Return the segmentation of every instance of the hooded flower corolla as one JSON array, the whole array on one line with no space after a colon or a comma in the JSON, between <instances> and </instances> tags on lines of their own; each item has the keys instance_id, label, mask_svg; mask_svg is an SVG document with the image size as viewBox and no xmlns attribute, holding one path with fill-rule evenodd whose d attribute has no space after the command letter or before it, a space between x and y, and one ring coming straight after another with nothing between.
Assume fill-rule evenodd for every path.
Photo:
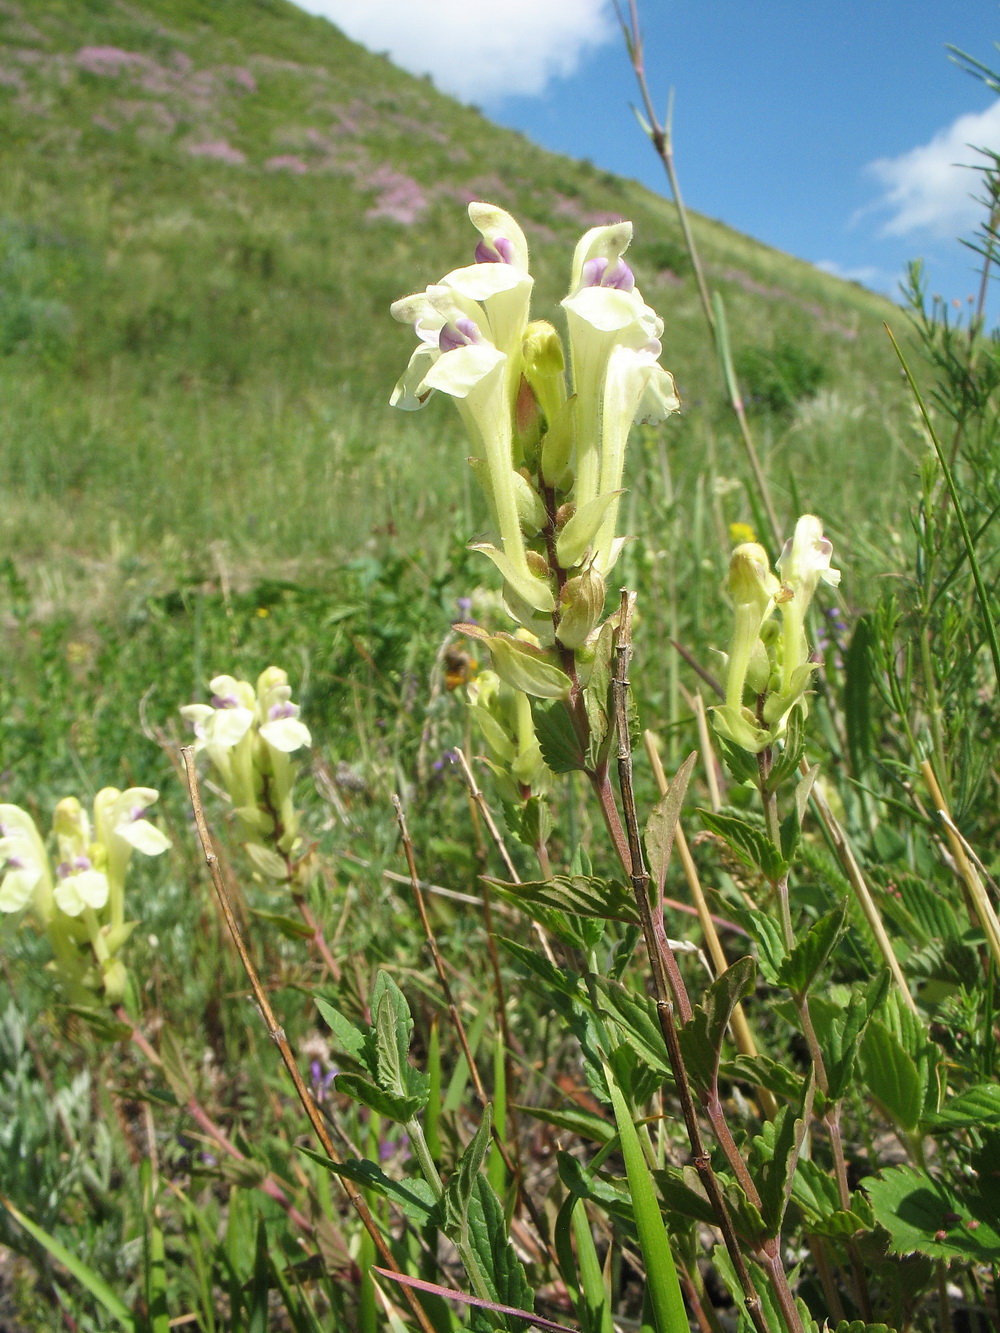
<instances>
[{"instance_id":1,"label":"hooded flower corolla","mask_svg":"<svg viewBox=\"0 0 1000 1333\"><path fill-rule=\"evenodd\" d=\"M41 838L31 817L17 806L0 804L0 912L15 914L34 902L41 915L51 915L52 885L48 858Z\"/></svg>"}]
</instances>

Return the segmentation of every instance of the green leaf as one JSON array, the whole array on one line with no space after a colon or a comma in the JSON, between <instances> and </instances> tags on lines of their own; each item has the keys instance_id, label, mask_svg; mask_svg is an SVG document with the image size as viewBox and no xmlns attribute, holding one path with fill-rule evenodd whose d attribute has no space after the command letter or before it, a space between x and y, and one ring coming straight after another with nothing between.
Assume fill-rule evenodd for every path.
<instances>
[{"instance_id":1,"label":"green leaf","mask_svg":"<svg viewBox=\"0 0 1000 1333\"><path fill-rule=\"evenodd\" d=\"M738 784L749 784L756 785L759 775L759 769L755 756L717 733L716 742L731 775Z\"/></svg>"},{"instance_id":2,"label":"green leaf","mask_svg":"<svg viewBox=\"0 0 1000 1333\"><path fill-rule=\"evenodd\" d=\"M677 824L690 778L699 753L693 751L679 768L668 790L661 798L650 815L645 831L646 854L649 863L651 880L658 893L663 891Z\"/></svg>"},{"instance_id":3,"label":"green leaf","mask_svg":"<svg viewBox=\"0 0 1000 1333\"><path fill-rule=\"evenodd\" d=\"M747 956L736 961L713 983L706 993L704 1003L694 1009L690 1020L679 1030L679 1040L689 1078L696 1087L705 1092L715 1091L723 1041L734 1009L739 1002L753 991L757 969L751 957Z\"/></svg>"},{"instance_id":4,"label":"green leaf","mask_svg":"<svg viewBox=\"0 0 1000 1333\"><path fill-rule=\"evenodd\" d=\"M878 1019L870 1021L861 1046L861 1070L863 1080L870 1093L897 1125L908 1131L913 1131L918 1125L923 1107L925 1089L916 1063L904 1049L897 1037Z\"/></svg>"},{"instance_id":5,"label":"green leaf","mask_svg":"<svg viewBox=\"0 0 1000 1333\"><path fill-rule=\"evenodd\" d=\"M872 727L871 714L872 668L871 660L872 624L870 617L865 616L858 620L844 656L845 678L842 715L845 721L849 754L853 773L856 778L862 778L870 762L872 753Z\"/></svg>"},{"instance_id":6,"label":"green leaf","mask_svg":"<svg viewBox=\"0 0 1000 1333\"><path fill-rule=\"evenodd\" d=\"M610 696L611 666L615 629L613 616L604 623L599 634L589 680L582 694L590 731L586 755L587 770L594 771L606 757L613 730L612 723L613 714Z\"/></svg>"},{"instance_id":7,"label":"green leaf","mask_svg":"<svg viewBox=\"0 0 1000 1333\"><path fill-rule=\"evenodd\" d=\"M387 973L380 970L373 991L373 1006L375 1014L376 1081L382 1090L397 1098L416 1099L418 1110L426 1104L429 1087L428 1077L409 1062L409 1047L413 1024L408 1004L403 993Z\"/></svg>"},{"instance_id":8,"label":"green leaf","mask_svg":"<svg viewBox=\"0 0 1000 1333\"><path fill-rule=\"evenodd\" d=\"M319 996L314 996L315 1003L323 1019L333 1034L338 1049L359 1062L372 1076L375 1072L370 1039L368 1034L342 1015L331 1003Z\"/></svg>"},{"instance_id":9,"label":"green leaf","mask_svg":"<svg viewBox=\"0 0 1000 1333\"><path fill-rule=\"evenodd\" d=\"M411 1119L422 1109L426 1102L426 1096L394 1094L386 1091L370 1080L360 1075L343 1073L336 1076L337 1090L391 1120L401 1123Z\"/></svg>"},{"instance_id":10,"label":"green leaf","mask_svg":"<svg viewBox=\"0 0 1000 1333\"><path fill-rule=\"evenodd\" d=\"M266 1225L262 1215L258 1215L253 1271L246 1295L248 1307L246 1329L247 1333L267 1333L270 1326L270 1319L268 1305L268 1297L270 1286L270 1266Z\"/></svg>"},{"instance_id":11,"label":"green leaf","mask_svg":"<svg viewBox=\"0 0 1000 1333\"><path fill-rule=\"evenodd\" d=\"M861 1320L853 1320L849 1321L845 1319L840 1321L836 1326L832 1333L896 1333L895 1329L883 1323L866 1323Z\"/></svg>"},{"instance_id":12,"label":"green leaf","mask_svg":"<svg viewBox=\"0 0 1000 1333\"><path fill-rule=\"evenodd\" d=\"M496 673L504 682L530 696L549 699L562 699L568 695L572 687L571 679L555 664L547 660L542 651L503 632L488 638L487 643Z\"/></svg>"},{"instance_id":13,"label":"green leaf","mask_svg":"<svg viewBox=\"0 0 1000 1333\"><path fill-rule=\"evenodd\" d=\"M779 1109L773 1121L765 1125L761 1134L754 1139L754 1146L762 1161L755 1175L760 1195L762 1216L769 1236L774 1237L780 1233L795 1172L796 1163L806 1127L800 1108L795 1108L785 1105Z\"/></svg>"},{"instance_id":14,"label":"green leaf","mask_svg":"<svg viewBox=\"0 0 1000 1333\"><path fill-rule=\"evenodd\" d=\"M788 871L788 864L761 829L733 815L715 814L700 809L701 819L707 828L722 837L732 852L746 865L761 872L770 882L775 883Z\"/></svg>"},{"instance_id":15,"label":"green leaf","mask_svg":"<svg viewBox=\"0 0 1000 1333\"><path fill-rule=\"evenodd\" d=\"M372 1191L398 1205L408 1219L420 1226L440 1223L440 1206L429 1183L420 1177L397 1180L386 1175L378 1164L367 1159L350 1159L334 1162L324 1155L300 1145L299 1151L333 1174L349 1179L359 1186Z\"/></svg>"},{"instance_id":16,"label":"green leaf","mask_svg":"<svg viewBox=\"0 0 1000 1333\"><path fill-rule=\"evenodd\" d=\"M585 757L581 742L564 700L543 701L532 698L531 705L532 718L543 759L553 773L564 773L583 770L585 766Z\"/></svg>"},{"instance_id":17,"label":"green leaf","mask_svg":"<svg viewBox=\"0 0 1000 1333\"><path fill-rule=\"evenodd\" d=\"M604 1145L611 1141L616 1135L614 1128L601 1116L580 1107L571 1106L556 1110L542 1107L522 1105L516 1105L512 1108L519 1114L523 1114L566 1131L577 1137Z\"/></svg>"},{"instance_id":18,"label":"green leaf","mask_svg":"<svg viewBox=\"0 0 1000 1333\"><path fill-rule=\"evenodd\" d=\"M314 929L301 920L277 913L251 908L249 910L252 916L274 927L280 934L289 939L312 939L315 933Z\"/></svg>"},{"instance_id":19,"label":"green leaf","mask_svg":"<svg viewBox=\"0 0 1000 1333\"><path fill-rule=\"evenodd\" d=\"M79 1018L87 1025L100 1040L115 1043L131 1037L133 1029L130 1024L119 1021L109 1014L107 1010L80 1005L66 1005L65 1010Z\"/></svg>"},{"instance_id":20,"label":"green leaf","mask_svg":"<svg viewBox=\"0 0 1000 1333\"><path fill-rule=\"evenodd\" d=\"M798 997L804 996L829 957L843 930L846 919L848 904L846 898L839 907L828 912L811 926L804 937L784 960L778 970L777 981Z\"/></svg>"},{"instance_id":21,"label":"green leaf","mask_svg":"<svg viewBox=\"0 0 1000 1333\"><path fill-rule=\"evenodd\" d=\"M640 1247L646 1268L646 1292L654 1313L658 1333L688 1333L689 1327L669 1239L660 1210L650 1172L646 1164L629 1108L609 1066L605 1064L605 1076L619 1133Z\"/></svg>"},{"instance_id":22,"label":"green leaf","mask_svg":"<svg viewBox=\"0 0 1000 1333\"><path fill-rule=\"evenodd\" d=\"M1000 1233L988 1222L977 1217L963 1198L946 1183L932 1178L925 1172L909 1166L899 1166L882 1171L881 1178L865 1179L864 1184L878 1221L890 1234L892 1252L903 1254L918 1251L932 1258L959 1258L980 1263L995 1263L1000 1249Z\"/></svg>"},{"instance_id":23,"label":"green leaf","mask_svg":"<svg viewBox=\"0 0 1000 1333\"><path fill-rule=\"evenodd\" d=\"M488 1104L484 1109L480 1125L459 1159L447 1183L443 1201L444 1210L443 1225L446 1234L459 1244L467 1244L469 1206L486 1151L489 1146L492 1121L492 1107Z\"/></svg>"},{"instance_id":24,"label":"green leaf","mask_svg":"<svg viewBox=\"0 0 1000 1333\"><path fill-rule=\"evenodd\" d=\"M91 1269L56 1239L32 1221L1 1194L0 1203L29 1235L51 1255L107 1312L127 1333L136 1333L136 1325L132 1314L100 1274Z\"/></svg>"},{"instance_id":25,"label":"green leaf","mask_svg":"<svg viewBox=\"0 0 1000 1333\"><path fill-rule=\"evenodd\" d=\"M791 863L797 849L801 834L801 822L797 804L795 804L780 825L779 831L781 854L787 862Z\"/></svg>"},{"instance_id":26,"label":"green leaf","mask_svg":"<svg viewBox=\"0 0 1000 1333\"><path fill-rule=\"evenodd\" d=\"M753 909L734 906L728 908L733 917L748 933L750 937L758 946L758 960L762 976L770 985L776 985L779 972L786 955L785 946L780 924L773 915Z\"/></svg>"},{"instance_id":27,"label":"green leaf","mask_svg":"<svg viewBox=\"0 0 1000 1333\"><path fill-rule=\"evenodd\" d=\"M927 1126L932 1129L954 1129L975 1126L990 1128L1000 1127L1000 1085L991 1083L977 1085L949 1100L942 1109L927 1119Z\"/></svg>"},{"instance_id":28,"label":"green leaf","mask_svg":"<svg viewBox=\"0 0 1000 1333\"><path fill-rule=\"evenodd\" d=\"M477 1258L493 1299L499 1303L531 1311L534 1307L534 1290L527 1280L524 1269L507 1236L502 1206L485 1176L480 1173L475 1178L467 1212L469 1245ZM520 1322L509 1326L522 1331L524 1325Z\"/></svg>"},{"instance_id":29,"label":"green leaf","mask_svg":"<svg viewBox=\"0 0 1000 1333\"><path fill-rule=\"evenodd\" d=\"M140 1164L140 1180L142 1192L142 1209L145 1226L144 1247L144 1264L145 1296L148 1313L149 1333L169 1333L170 1321L167 1299L167 1281L164 1234L158 1223L152 1178L152 1167L149 1158L144 1158Z\"/></svg>"},{"instance_id":30,"label":"green leaf","mask_svg":"<svg viewBox=\"0 0 1000 1333\"><path fill-rule=\"evenodd\" d=\"M504 899L532 915L537 907L568 913L574 915L634 924L639 922L638 912L631 888L616 881L605 880L590 876L577 875L573 876L556 876L549 880L523 882L516 884L492 879L488 881Z\"/></svg>"},{"instance_id":31,"label":"green leaf","mask_svg":"<svg viewBox=\"0 0 1000 1333\"><path fill-rule=\"evenodd\" d=\"M600 1011L615 1022L626 1042L647 1066L656 1071L662 1080L673 1080L666 1047L656 1012L655 1002L645 994L637 995L627 990L622 984L603 977L596 977L595 984L605 1002Z\"/></svg>"},{"instance_id":32,"label":"green leaf","mask_svg":"<svg viewBox=\"0 0 1000 1333\"><path fill-rule=\"evenodd\" d=\"M165 1023L159 1032L159 1049L163 1072L171 1091L180 1105L186 1105L194 1096L194 1082L184 1057L182 1047L173 1029Z\"/></svg>"},{"instance_id":33,"label":"green leaf","mask_svg":"<svg viewBox=\"0 0 1000 1333\"><path fill-rule=\"evenodd\" d=\"M790 711L786 725L786 732L783 748L773 764L767 780L767 790L773 793L791 776L797 772L804 752L804 737L803 712L801 706L797 704ZM753 763L753 779L757 778L757 765Z\"/></svg>"},{"instance_id":34,"label":"green leaf","mask_svg":"<svg viewBox=\"0 0 1000 1333\"><path fill-rule=\"evenodd\" d=\"M839 1010L814 997L810 998L809 1006L827 1070L828 1082L827 1096L831 1100L838 1100L846 1094L852 1082L859 1049L870 1019L883 1006L891 985L891 975L888 969L882 969L870 982L863 995L853 990L846 1012Z\"/></svg>"},{"instance_id":35,"label":"green leaf","mask_svg":"<svg viewBox=\"0 0 1000 1333\"><path fill-rule=\"evenodd\" d=\"M741 1055L721 1063L720 1072L724 1078L747 1082L754 1087L767 1089L778 1097L796 1101L800 1098L804 1079L787 1066L759 1053L755 1058Z\"/></svg>"}]
</instances>

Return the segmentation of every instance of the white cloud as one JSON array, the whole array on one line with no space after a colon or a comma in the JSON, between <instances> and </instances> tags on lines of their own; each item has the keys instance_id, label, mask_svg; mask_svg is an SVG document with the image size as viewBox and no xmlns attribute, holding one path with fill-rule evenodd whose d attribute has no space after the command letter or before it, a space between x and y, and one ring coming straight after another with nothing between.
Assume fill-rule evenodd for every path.
<instances>
[{"instance_id":1,"label":"white cloud","mask_svg":"<svg viewBox=\"0 0 1000 1333\"><path fill-rule=\"evenodd\" d=\"M824 259L816 262L813 266L824 272L847 281L851 281L880 290L894 279L877 267L869 266L847 267L833 260Z\"/></svg>"},{"instance_id":2,"label":"white cloud","mask_svg":"<svg viewBox=\"0 0 1000 1333\"><path fill-rule=\"evenodd\" d=\"M870 163L866 170L881 181L887 190L875 208L891 210L892 215L881 229L884 236L904 236L919 230L938 237L952 238L973 228L983 212L974 199L981 192L979 174L970 168L984 163L984 158L974 150L982 147L1000 152L1000 104L999 100L984 112L964 114L938 133L928 142L894 158L882 158Z\"/></svg>"},{"instance_id":3,"label":"white cloud","mask_svg":"<svg viewBox=\"0 0 1000 1333\"><path fill-rule=\"evenodd\" d=\"M485 103L507 95L540 95L552 79L573 74L585 52L614 38L611 0L503 0L499 3L485 3L481 0L296 0L300 7L332 20L347 36L374 51L387 52L394 62L415 75L430 74L439 88L468 102Z\"/></svg>"}]
</instances>

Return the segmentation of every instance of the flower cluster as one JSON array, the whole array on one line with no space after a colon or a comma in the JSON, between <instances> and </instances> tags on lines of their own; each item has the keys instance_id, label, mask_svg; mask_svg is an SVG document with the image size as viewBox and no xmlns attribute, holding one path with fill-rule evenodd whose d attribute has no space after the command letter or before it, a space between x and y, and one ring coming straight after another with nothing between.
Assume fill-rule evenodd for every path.
<instances>
[{"instance_id":1,"label":"flower cluster","mask_svg":"<svg viewBox=\"0 0 1000 1333\"><path fill-rule=\"evenodd\" d=\"M841 572L831 566L832 544L824 537L821 521L811 514L799 518L792 538L786 542L777 562L778 577L771 571L766 550L754 541L737 546L730 560L729 588L734 610L734 627L728 655L725 704L713 710L715 728L724 738L752 753L759 753L783 737L792 708L805 708L805 693L817 664L811 661L805 633L805 618L819 582L838 587ZM780 626L772 617L776 608L780 614Z\"/></svg>"},{"instance_id":2,"label":"flower cluster","mask_svg":"<svg viewBox=\"0 0 1000 1333\"><path fill-rule=\"evenodd\" d=\"M631 222L593 228L580 239L573 256L569 291L562 303L567 329L566 346L551 323L530 320L531 277L525 235L510 214L487 203L472 203L468 215L481 236L472 265L456 269L425 290L393 303L392 316L414 327L419 343L390 399L395 406L413 411L438 390L454 399L472 444L471 466L484 491L500 544L475 543L503 576L505 609L521 627L517 635L489 635L476 626L461 627L488 645L497 677L516 691L544 698L569 697L587 670L604 612L606 578L618 558L624 539L615 535L627 439L633 423L661 421L680 408L671 375L658 364L662 321L644 301L624 256L632 237ZM518 755L528 753L523 724L509 733Z\"/></svg>"},{"instance_id":3,"label":"flower cluster","mask_svg":"<svg viewBox=\"0 0 1000 1333\"><path fill-rule=\"evenodd\" d=\"M312 743L310 732L300 718L300 707L292 702L287 673L276 667L269 667L259 676L256 687L226 674L215 677L210 683L211 703L182 706L180 713L195 726L195 751L205 751L230 796L248 856L258 871L271 880L290 883L301 878L305 868L296 858L300 848L299 817L292 798L296 767L291 755Z\"/></svg>"},{"instance_id":4,"label":"flower cluster","mask_svg":"<svg viewBox=\"0 0 1000 1333\"><path fill-rule=\"evenodd\" d=\"M159 794L149 788L104 789L95 796L92 817L73 796L60 801L54 812L53 831L59 853L54 872L46 847L31 816L15 805L0 805L0 911L10 914L27 912L48 936L54 955L54 967L66 992L77 1002L90 1003L99 994L109 1003L118 1003L125 993L126 973L120 952L137 922L125 920L124 889L127 869L133 850L155 857L171 846L168 838L145 815Z\"/></svg>"}]
</instances>

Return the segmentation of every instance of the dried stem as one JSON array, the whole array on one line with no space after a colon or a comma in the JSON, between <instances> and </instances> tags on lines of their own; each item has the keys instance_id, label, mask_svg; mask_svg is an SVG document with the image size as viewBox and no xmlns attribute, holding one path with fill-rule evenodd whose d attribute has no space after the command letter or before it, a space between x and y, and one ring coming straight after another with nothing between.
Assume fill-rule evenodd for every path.
<instances>
[{"instance_id":1,"label":"dried stem","mask_svg":"<svg viewBox=\"0 0 1000 1333\"><path fill-rule=\"evenodd\" d=\"M270 1037L277 1045L300 1102L320 1143L331 1162L339 1165L341 1161L320 1110L301 1074L286 1035L277 1019L250 955L236 919L225 883L221 874L202 806L193 747L181 747L188 790L200 843L222 911ZM399 1271L391 1251L363 1196L350 1179L337 1175L340 1184L387 1267L395 1272ZM409 1306L423 1333L434 1333L433 1325L414 1294L404 1287Z\"/></svg>"}]
</instances>

